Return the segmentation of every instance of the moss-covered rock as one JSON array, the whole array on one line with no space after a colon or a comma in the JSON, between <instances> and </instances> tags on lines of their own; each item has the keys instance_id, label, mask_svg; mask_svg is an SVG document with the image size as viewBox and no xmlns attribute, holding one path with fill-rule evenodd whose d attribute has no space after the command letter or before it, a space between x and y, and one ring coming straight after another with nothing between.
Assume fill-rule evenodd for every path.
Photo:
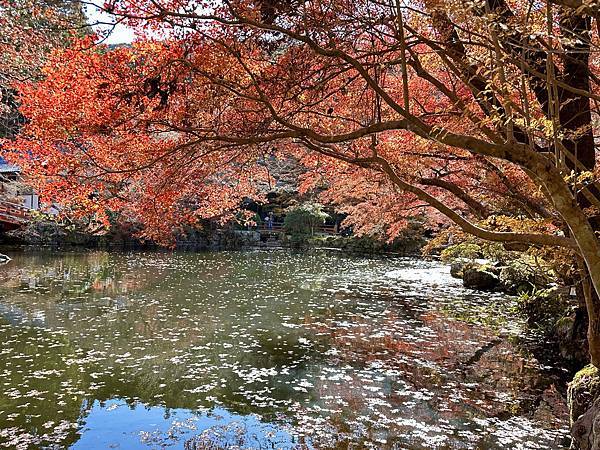
<instances>
[{"instance_id":1,"label":"moss-covered rock","mask_svg":"<svg viewBox=\"0 0 600 450\"><path fill-rule=\"evenodd\" d=\"M483 252L481 246L475 243L465 242L456 245L452 245L442 250L440 254L442 261L447 262L458 260L472 260L480 258L483 258Z\"/></svg>"},{"instance_id":2,"label":"moss-covered rock","mask_svg":"<svg viewBox=\"0 0 600 450\"><path fill-rule=\"evenodd\" d=\"M507 250L501 245L490 243L467 241L451 245L441 251L441 261L451 264L451 275L460 278L464 278L465 269L468 269L470 279L465 284L474 288L493 289L513 294L518 294L522 292L530 292L536 289L543 289L556 280L556 275L544 260L536 256L521 252ZM475 263L480 264L485 260L487 268L481 269ZM495 277L499 278L497 283Z\"/></svg>"},{"instance_id":3,"label":"moss-covered rock","mask_svg":"<svg viewBox=\"0 0 600 450\"><path fill-rule=\"evenodd\" d=\"M600 449L600 375L598 369L592 365L588 365L575 374L573 381L569 385L567 393L567 397L570 416L571 429L571 433L573 440L571 448L574 450L595 450Z\"/></svg>"},{"instance_id":4,"label":"moss-covered rock","mask_svg":"<svg viewBox=\"0 0 600 450\"><path fill-rule=\"evenodd\" d=\"M541 289L545 288L555 280L549 270L541 265L537 264L525 256L519 258L503 262L499 276L503 291L514 294L518 294L524 292L531 292L536 289Z\"/></svg>"},{"instance_id":5,"label":"moss-covered rock","mask_svg":"<svg viewBox=\"0 0 600 450\"><path fill-rule=\"evenodd\" d=\"M518 305L520 310L527 318L528 325L546 332L550 333L557 322L562 318L568 315L569 302L562 292L555 288L548 289L538 289L522 292L518 299Z\"/></svg>"},{"instance_id":6,"label":"moss-covered rock","mask_svg":"<svg viewBox=\"0 0 600 450\"><path fill-rule=\"evenodd\" d=\"M459 259L452 262L450 268L450 272L451 276L455 278L462 279L463 277L463 273L464 269L469 263L469 261L464 259Z\"/></svg>"},{"instance_id":7,"label":"moss-covered rock","mask_svg":"<svg viewBox=\"0 0 600 450\"><path fill-rule=\"evenodd\" d=\"M491 266L484 264L472 264L464 267L462 271L463 286L471 288L485 290L494 290L499 284L499 278L496 270Z\"/></svg>"}]
</instances>

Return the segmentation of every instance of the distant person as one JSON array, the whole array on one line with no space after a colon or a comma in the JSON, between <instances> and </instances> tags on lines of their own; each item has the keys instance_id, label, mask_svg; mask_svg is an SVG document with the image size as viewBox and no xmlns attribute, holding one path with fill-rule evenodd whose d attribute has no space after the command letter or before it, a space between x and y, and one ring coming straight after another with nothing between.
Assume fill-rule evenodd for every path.
<instances>
[{"instance_id":1,"label":"distant person","mask_svg":"<svg viewBox=\"0 0 600 450\"><path fill-rule=\"evenodd\" d=\"M273 227L272 221L272 217L270 213L269 215L265 216L265 220L264 218L265 224L267 229L272 230L272 225Z\"/></svg>"},{"instance_id":2,"label":"distant person","mask_svg":"<svg viewBox=\"0 0 600 450\"><path fill-rule=\"evenodd\" d=\"M274 216L273 212L270 212L269 215L269 224L270 229L273 229L274 221Z\"/></svg>"}]
</instances>

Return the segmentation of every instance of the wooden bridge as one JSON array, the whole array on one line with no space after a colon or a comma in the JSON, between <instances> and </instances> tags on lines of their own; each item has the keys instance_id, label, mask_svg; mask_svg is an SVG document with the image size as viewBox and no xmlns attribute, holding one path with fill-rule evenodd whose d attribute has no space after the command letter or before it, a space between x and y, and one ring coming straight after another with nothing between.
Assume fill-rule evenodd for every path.
<instances>
[{"instance_id":1,"label":"wooden bridge","mask_svg":"<svg viewBox=\"0 0 600 450\"><path fill-rule=\"evenodd\" d=\"M275 234L278 235L284 233L283 223L274 222L270 227L263 223L258 227L258 231L263 235ZM334 225L319 225L314 227L314 234L322 234L335 235L339 233Z\"/></svg>"},{"instance_id":2,"label":"wooden bridge","mask_svg":"<svg viewBox=\"0 0 600 450\"><path fill-rule=\"evenodd\" d=\"M0 231L8 231L16 229L27 223L30 218L30 210L24 206L18 204L0 200Z\"/></svg>"}]
</instances>

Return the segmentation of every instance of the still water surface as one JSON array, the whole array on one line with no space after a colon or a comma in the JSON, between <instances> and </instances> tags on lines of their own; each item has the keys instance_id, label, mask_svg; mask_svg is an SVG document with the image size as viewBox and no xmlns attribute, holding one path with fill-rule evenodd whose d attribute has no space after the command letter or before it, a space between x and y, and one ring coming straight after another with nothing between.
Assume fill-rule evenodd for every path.
<instances>
[{"instance_id":1,"label":"still water surface","mask_svg":"<svg viewBox=\"0 0 600 450\"><path fill-rule=\"evenodd\" d=\"M441 263L399 258L385 259L352 258L328 253L293 254L284 250L210 253L120 253L12 254L14 260L0 269L0 448L138 449L180 449L191 450L229 448L260 449L330 448L465 449L567 448L567 422L564 403L556 388L556 377L513 343L520 327L510 312L515 300L499 294L483 294L464 289Z\"/></svg>"}]
</instances>

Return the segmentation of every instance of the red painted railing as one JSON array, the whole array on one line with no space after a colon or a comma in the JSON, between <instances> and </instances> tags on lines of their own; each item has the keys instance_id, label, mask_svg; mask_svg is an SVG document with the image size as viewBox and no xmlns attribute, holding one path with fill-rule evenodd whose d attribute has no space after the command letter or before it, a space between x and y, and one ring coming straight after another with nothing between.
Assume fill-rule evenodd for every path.
<instances>
[{"instance_id":1,"label":"red painted railing","mask_svg":"<svg viewBox=\"0 0 600 450\"><path fill-rule=\"evenodd\" d=\"M3 222L11 224L18 225L22 224L28 221L30 216L30 210L24 206L18 204L0 200L0 222Z\"/></svg>"}]
</instances>

